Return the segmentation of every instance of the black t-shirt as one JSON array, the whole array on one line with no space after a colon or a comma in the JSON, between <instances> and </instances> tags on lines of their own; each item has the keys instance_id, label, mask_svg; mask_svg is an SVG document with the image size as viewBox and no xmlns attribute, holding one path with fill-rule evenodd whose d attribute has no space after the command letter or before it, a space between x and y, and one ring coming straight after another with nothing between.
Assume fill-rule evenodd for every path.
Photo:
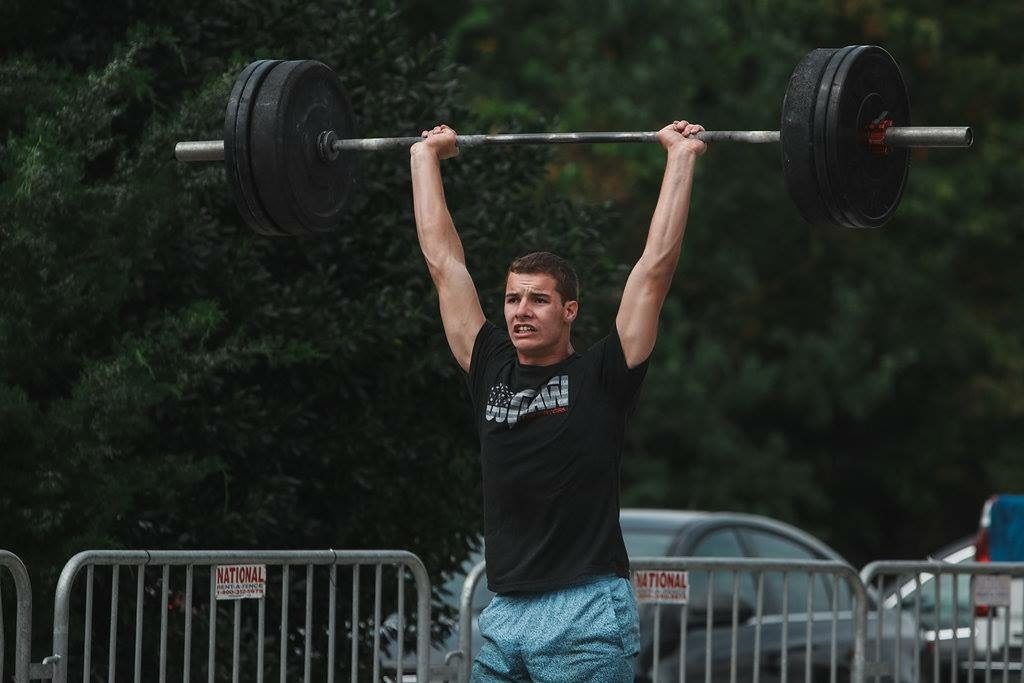
<instances>
[{"instance_id":1,"label":"black t-shirt","mask_svg":"<svg viewBox=\"0 0 1024 683\"><path fill-rule=\"evenodd\" d=\"M507 332L486 321L475 339L468 379L481 445L485 526L485 548L489 588L499 593L546 591L569 585L589 576L613 574L628 578L628 560L618 519L621 455L627 419L634 405L648 363L629 370L616 331L586 350L551 366L521 366Z\"/></svg>"}]
</instances>

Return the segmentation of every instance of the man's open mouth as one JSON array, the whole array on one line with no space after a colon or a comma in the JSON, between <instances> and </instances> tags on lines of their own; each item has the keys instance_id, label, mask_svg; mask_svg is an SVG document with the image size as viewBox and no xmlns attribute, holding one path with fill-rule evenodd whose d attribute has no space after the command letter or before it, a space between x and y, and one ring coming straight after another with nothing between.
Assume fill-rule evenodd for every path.
<instances>
[{"instance_id":1,"label":"man's open mouth","mask_svg":"<svg viewBox=\"0 0 1024 683\"><path fill-rule=\"evenodd\" d=\"M518 334L534 332L537 330L534 326L527 324L517 324L513 326L513 331Z\"/></svg>"}]
</instances>

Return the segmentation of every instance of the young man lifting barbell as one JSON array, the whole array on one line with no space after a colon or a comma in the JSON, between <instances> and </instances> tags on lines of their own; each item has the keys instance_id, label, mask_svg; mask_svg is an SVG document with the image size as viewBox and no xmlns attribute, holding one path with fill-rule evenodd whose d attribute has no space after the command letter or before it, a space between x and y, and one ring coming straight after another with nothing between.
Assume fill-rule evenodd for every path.
<instances>
[{"instance_id":1,"label":"young man lifting barbell","mask_svg":"<svg viewBox=\"0 0 1024 683\"><path fill-rule=\"evenodd\" d=\"M483 645L473 664L473 681L632 681L639 642L637 610L628 577L628 560L618 520L621 454L627 419L634 406L655 342L659 315L678 262L689 207L695 164L707 146L691 136L704 127L678 120L656 134L667 153L666 169L644 250L627 279L613 329L609 335L581 353L572 348L570 331L578 313L578 280L570 264L552 253L535 252L513 260L506 275L503 328L486 321L443 191L439 161L458 155L455 132L444 124L425 132L410 151L416 227L419 243L439 295L442 324L455 359L467 374L480 439L483 480L485 544L488 585L497 594L478 619Z\"/></svg>"}]
</instances>

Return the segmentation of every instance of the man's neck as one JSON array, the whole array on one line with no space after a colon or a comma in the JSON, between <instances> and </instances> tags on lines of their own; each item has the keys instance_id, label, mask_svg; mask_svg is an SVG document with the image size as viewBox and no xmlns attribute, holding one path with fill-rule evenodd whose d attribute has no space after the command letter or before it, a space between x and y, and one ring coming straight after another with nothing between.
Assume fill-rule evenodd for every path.
<instances>
[{"instance_id":1,"label":"man's neck","mask_svg":"<svg viewBox=\"0 0 1024 683\"><path fill-rule=\"evenodd\" d=\"M558 351L547 353L524 355L517 350L517 358L520 365L525 366L550 366L561 362L573 355L574 349L571 342L567 342L564 346L560 346Z\"/></svg>"}]
</instances>

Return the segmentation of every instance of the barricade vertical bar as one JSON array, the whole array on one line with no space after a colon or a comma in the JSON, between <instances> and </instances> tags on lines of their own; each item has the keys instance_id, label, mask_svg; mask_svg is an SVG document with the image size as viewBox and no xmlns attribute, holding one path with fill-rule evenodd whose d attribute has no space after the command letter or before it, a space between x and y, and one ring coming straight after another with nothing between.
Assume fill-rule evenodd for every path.
<instances>
[{"instance_id":1,"label":"barricade vertical bar","mask_svg":"<svg viewBox=\"0 0 1024 683\"><path fill-rule=\"evenodd\" d=\"M877 613L876 626L875 659L876 663L880 664L882 660L882 645L884 618L885 613L884 606L881 603ZM882 578L881 573L877 579L876 591L878 596L884 595ZM880 666L876 668L875 679L875 683L880 683Z\"/></svg>"},{"instance_id":2,"label":"barricade vertical bar","mask_svg":"<svg viewBox=\"0 0 1024 683\"><path fill-rule=\"evenodd\" d=\"M954 572L952 578L953 631L951 664L950 675L950 680L954 683L958 681L958 648L959 626L959 590L958 588L960 575ZM973 637L972 639L972 650L973 648Z\"/></svg>"},{"instance_id":3,"label":"barricade vertical bar","mask_svg":"<svg viewBox=\"0 0 1024 683\"><path fill-rule=\"evenodd\" d=\"M32 605L32 594L31 581L26 568L20 558L8 551L0 550L0 563L9 571L14 584L15 626L14 659L12 680L16 683L28 683L29 679L31 663ZM55 676L64 675L66 680L66 667L55 667ZM0 648L0 662L4 659L5 650ZM67 634L66 625L64 621L65 627L62 633ZM65 648L61 651L67 655L65 639ZM4 628L0 624L0 632Z\"/></svg>"},{"instance_id":4,"label":"barricade vertical bar","mask_svg":"<svg viewBox=\"0 0 1024 683\"><path fill-rule=\"evenodd\" d=\"M186 566L186 593L184 637L183 672L183 683L188 683L190 679L191 657L193 585L193 575L194 569L192 563Z\"/></svg>"},{"instance_id":5,"label":"barricade vertical bar","mask_svg":"<svg viewBox=\"0 0 1024 683\"><path fill-rule=\"evenodd\" d=\"M375 570L374 601L374 619L373 623L374 627L373 640L373 683L379 683L380 679L380 645L381 611L382 573L382 565L378 563Z\"/></svg>"},{"instance_id":6,"label":"barricade vertical bar","mask_svg":"<svg viewBox=\"0 0 1024 683\"><path fill-rule=\"evenodd\" d=\"M329 613L328 636L328 670L327 679L328 683L334 683L335 677L335 659L336 637L336 610L337 588L336 584L337 576L337 563L330 565L329 574Z\"/></svg>"},{"instance_id":7,"label":"barricade vertical bar","mask_svg":"<svg viewBox=\"0 0 1024 683\"><path fill-rule=\"evenodd\" d=\"M805 629L805 683L811 683L812 679L811 672L812 657L813 615L813 591L815 575L808 570L807 575L806 615L807 619Z\"/></svg>"},{"instance_id":8,"label":"barricade vertical bar","mask_svg":"<svg viewBox=\"0 0 1024 683\"><path fill-rule=\"evenodd\" d=\"M789 588L789 573L786 571L782 571L782 604L783 614L782 618L781 649L781 658L780 669L781 681L786 682L788 673L788 642L789 608L788 598Z\"/></svg>"},{"instance_id":9,"label":"barricade vertical bar","mask_svg":"<svg viewBox=\"0 0 1024 683\"><path fill-rule=\"evenodd\" d=\"M94 567L90 564L87 569L86 597L85 618L83 651L83 683L89 683L91 664L92 627L93 613L93 599Z\"/></svg>"},{"instance_id":10,"label":"barricade vertical bar","mask_svg":"<svg viewBox=\"0 0 1024 683\"><path fill-rule=\"evenodd\" d=\"M854 635L854 648L851 671L851 681L855 683L865 681L865 674L867 641L867 609L868 597L866 585L857 579L856 583L850 583L851 590L856 599L852 606Z\"/></svg>"},{"instance_id":11,"label":"barricade vertical bar","mask_svg":"<svg viewBox=\"0 0 1024 683\"><path fill-rule=\"evenodd\" d=\"M161 621L159 659L159 683L166 683L167 645L168 611L169 613L169 565L164 564L162 568L161 589Z\"/></svg>"},{"instance_id":12,"label":"barricade vertical bar","mask_svg":"<svg viewBox=\"0 0 1024 683\"><path fill-rule=\"evenodd\" d=\"M920 579L922 573L914 572L915 592L914 606L915 606L914 652L918 653L921 652L921 599L922 587ZM920 682L920 663L921 657L917 655L912 662L913 668L914 683ZM897 648L900 644L897 640Z\"/></svg>"},{"instance_id":13,"label":"barricade vertical bar","mask_svg":"<svg viewBox=\"0 0 1024 683\"><path fill-rule=\"evenodd\" d=\"M237 598L234 602L233 637L232 646L232 683L239 683L240 653L240 630L241 608L241 600Z\"/></svg>"},{"instance_id":14,"label":"barricade vertical bar","mask_svg":"<svg viewBox=\"0 0 1024 683\"><path fill-rule=\"evenodd\" d=\"M314 578L313 573L313 564L307 564L306 581L305 627L304 652L304 683L309 683L311 671L311 651L312 623Z\"/></svg>"},{"instance_id":15,"label":"barricade vertical bar","mask_svg":"<svg viewBox=\"0 0 1024 683\"><path fill-rule=\"evenodd\" d=\"M687 674L687 659L686 655L687 651L688 613L688 603L684 603L681 607L681 613L680 617L681 621L680 640L680 644L679 683L685 683Z\"/></svg>"},{"instance_id":16,"label":"barricade vertical bar","mask_svg":"<svg viewBox=\"0 0 1024 683\"><path fill-rule=\"evenodd\" d=\"M659 679L660 640L661 603L654 603L653 647L653 653L652 657L653 669L653 679L652 683L658 683Z\"/></svg>"},{"instance_id":17,"label":"barricade vertical bar","mask_svg":"<svg viewBox=\"0 0 1024 683\"><path fill-rule=\"evenodd\" d=\"M934 596L936 608L935 631L935 645L933 649L933 679L935 683L939 683L940 679L940 666L939 659L941 643L940 633L941 619L941 573L937 572L934 576L935 587ZM957 623L954 620L953 627L954 639L957 627Z\"/></svg>"},{"instance_id":18,"label":"barricade vertical bar","mask_svg":"<svg viewBox=\"0 0 1024 683\"><path fill-rule=\"evenodd\" d=\"M6 650L6 645L4 637L5 631L4 615L2 593L2 583L0 583L0 681L4 681L4 666ZM16 643L18 642L17 635L16 637Z\"/></svg>"},{"instance_id":19,"label":"barricade vertical bar","mask_svg":"<svg viewBox=\"0 0 1024 683\"><path fill-rule=\"evenodd\" d=\"M137 572L136 612L135 648L134 671L134 683L140 683L141 679L141 664L143 625L143 608L144 566L139 566Z\"/></svg>"},{"instance_id":20,"label":"barricade vertical bar","mask_svg":"<svg viewBox=\"0 0 1024 683\"><path fill-rule=\"evenodd\" d=\"M359 601L360 564L353 564L352 599L351 640L351 683L357 683L358 665Z\"/></svg>"},{"instance_id":21,"label":"barricade vertical bar","mask_svg":"<svg viewBox=\"0 0 1024 683\"><path fill-rule=\"evenodd\" d=\"M969 668L971 678L975 676L975 648L972 643L976 641L977 619L977 608L975 598L975 575L972 574L969 578L969 591L971 626L971 632L972 646L968 648Z\"/></svg>"},{"instance_id":22,"label":"barricade vertical bar","mask_svg":"<svg viewBox=\"0 0 1024 683\"><path fill-rule=\"evenodd\" d=\"M837 679L837 640L838 606L839 580L838 574L832 574L832 617L831 632L830 655L830 679L831 683L836 683Z\"/></svg>"},{"instance_id":23,"label":"barricade vertical bar","mask_svg":"<svg viewBox=\"0 0 1024 683\"><path fill-rule=\"evenodd\" d=\"M1003 661L1003 683L1008 683L1009 667L1009 654L1010 632L1010 627L1011 605L1009 604L1005 607L1006 613L1004 620Z\"/></svg>"},{"instance_id":24,"label":"barricade vertical bar","mask_svg":"<svg viewBox=\"0 0 1024 683\"><path fill-rule=\"evenodd\" d=\"M266 597L262 597L258 601L257 651L257 682L262 683L264 679L265 669L264 671L265 655L265 619Z\"/></svg>"},{"instance_id":25,"label":"barricade vertical bar","mask_svg":"<svg viewBox=\"0 0 1024 683\"><path fill-rule=\"evenodd\" d=\"M413 566L414 579L417 587L417 624L429 624L431 619L430 610L430 582L422 563ZM417 678L426 678L429 672L430 656L430 628L417 628L417 652L416 656L417 666Z\"/></svg>"},{"instance_id":26,"label":"barricade vertical bar","mask_svg":"<svg viewBox=\"0 0 1024 683\"><path fill-rule=\"evenodd\" d=\"M210 566L209 589L209 623L208 646L208 683L215 683L216 628L217 615L216 586L216 566Z\"/></svg>"},{"instance_id":27,"label":"barricade vertical bar","mask_svg":"<svg viewBox=\"0 0 1024 683\"><path fill-rule=\"evenodd\" d=\"M739 583L740 571L733 571L733 589L731 617L731 638L730 661L730 683L736 683L737 666L738 617Z\"/></svg>"},{"instance_id":28,"label":"barricade vertical bar","mask_svg":"<svg viewBox=\"0 0 1024 683\"><path fill-rule=\"evenodd\" d=\"M713 622L713 593L714 571L709 569L707 581L706 616L705 647L705 683L711 683L712 644Z\"/></svg>"},{"instance_id":29,"label":"barricade vertical bar","mask_svg":"<svg viewBox=\"0 0 1024 683\"><path fill-rule=\"evenodd\" d=\"M282 599L280 633L280 656L279 677L280 683L285 683L286 679L287 660L288 620L289 586L289 578L290 566L285 563L282 568Z\"/></svg>"},{"instance_id":30,"label":"barricade vertical bar","mask_svg":"<svg viewBox=\"0 0 1024 683\"><path fill-rule=\"evenodd\" d=\"M2 594L2 584L0 584L0 681L4 681L4 666L6 650L6 645L4 637L5 631L4 614ZM16 643L18 642L17 635L16 637Z\"/></svg>"},{"instance_id":31,"label":"barricade vertical bar","mask_svg":"<svg viewBox=\"0 0 1024 683\"><path fill-rule=\"evenodd\" d=\"M405 570L404 565L399 564L397 567L398 574L397 593L397 639L396 680L401 682L403 677L404 635L404 578Z\"/></svg>"},{"instance_id":32,"label":"barricade vertical bar","mask_svg":"<svg viewBox=\"0 0 1024 683\"><path fill-rule=\"evenodd\" d=\"M903 607L903 596L901 590L897 590L896 634L896 638L894 641L894 665L893 680L899 680L901 671L901 659L902 647L900 646L902 639ZM902 577L898 575L896 585L901 587L902 583Z\"/></svg>"},{"instance_id":33,"label":"barricade vertical bar","mask_svg":"<svg viewBox=\"0 0 1024 683\"><path fill-rule=\"evenodd\" d=\"M993 629L992 622L994 609L991 605L987 607L986 618L986 645L985 682L991 683L992 655L992 637Z\"/></svg>"},{"instance_id":34,"label":"barricade vertical bar","mask_svg":"<svg viewBox=\"0 0 1024 683\"><path fill-rule=\"evenodd\" d=\"M110 619L108 659L108 683L115 683L116 677L115 667L116 663L117 633L116 627L117 623L119 583L119 565L113 565L112 572Z\"/></svg>"},{"instance_id":35,"label":"barricade vertical bar","mask_svg":"<svg viewBox=\"0 0 1024 683\"><path fill-rule=\"evenodd\" d=\"M763 617L764 571L758 571L758 577L756 598L755 631L753 673L753 683L759 683L761 651L762 623Z\"/></svg>"},{"instance_id":36,"label":"barricade vertical bar","mask_svg":"<svg viewBox=\"0 0 1024 683\"><path fill-rule=\"evenodd\" d=\"M903 653L903 648L899 646L903 639L903 596L902 592L897 591L898 597L896 601L896 638L893 642L893 648L895 652L894 658L896 662L895 668L893 671L893 680L898 681L903 670L901 661ZM896 586L903 586L903 581L902 577L896 577Z\"/></svg>"}]
</instances>

